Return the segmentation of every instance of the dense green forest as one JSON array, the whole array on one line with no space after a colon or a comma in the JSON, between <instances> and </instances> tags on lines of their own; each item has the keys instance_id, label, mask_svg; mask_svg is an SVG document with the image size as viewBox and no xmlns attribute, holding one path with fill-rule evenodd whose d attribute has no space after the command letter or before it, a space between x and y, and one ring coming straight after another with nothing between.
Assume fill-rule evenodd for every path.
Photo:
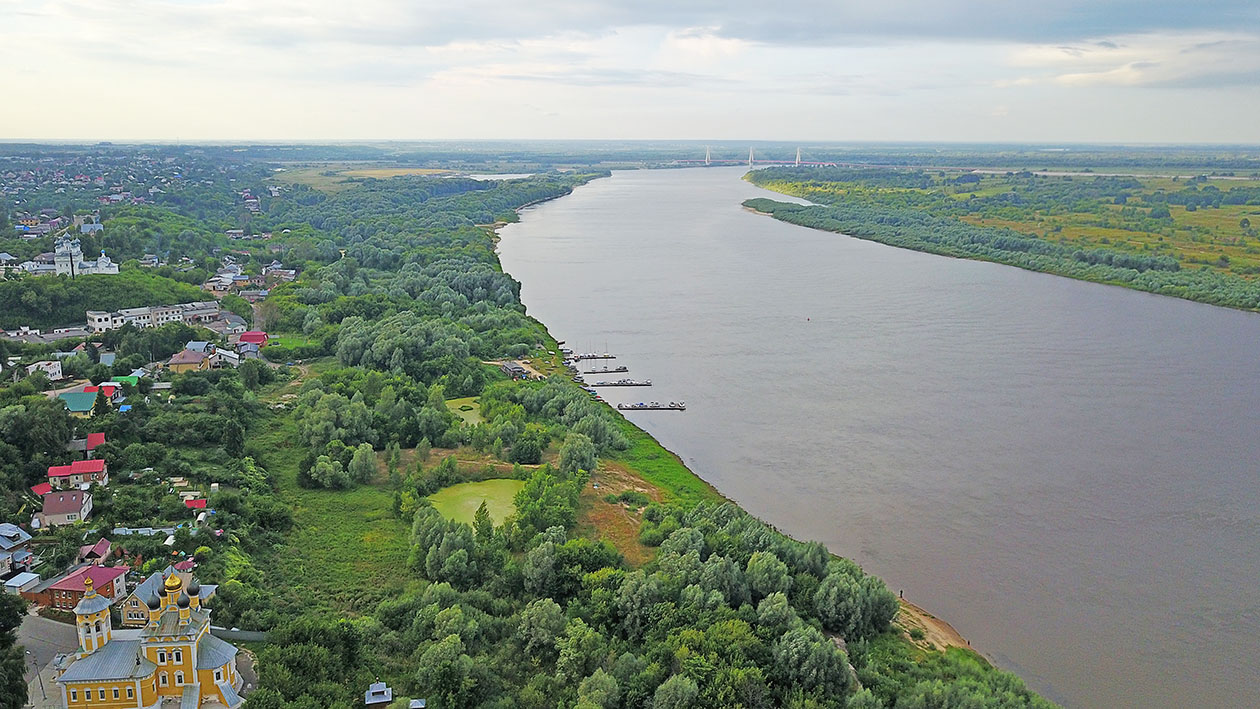
<instances>
[{"instance_id":1,"label":"dense green forest","mask_svg":"<svg viewBox=\"0 0 1260 709\"><path fill-rule=\"evenodd\" d=\"M1224 192L1191 184L1171 193L1149 188L1136 178L1048 179L1029 174L1002 176L999 188L991 184L998 179L967 173L949 176L919 170L770 168L749 173L748 179L758 185L810 199L819 204L806 206L761 198L745 201L745 206L795 224L842 233L895 246L957 257L982 259L1080 279L1120 285L1150 292L1242 309L1260 309L1260 281L1250 279L1251 267L1239 262L1240 271L1230 271L1231 259L1226 255L1198 259L1180 242L1167 205L1237 205L1240 210L1260 203L1260 189L1244 182ZM1069 238L1055 219L1072 217L1068 232L1089 213L1088 228L1109 227L1111 237L1077 233ZM1222 238L1245 254L1260 253L1256 244L1248 245L1248 226L1244 220L1237 234ZM1186 241L1201 244L1202 235L1195 231ZM1135 234L1133 244L1115 234Z\"/></svg>"},{"instance_id":2,"label":"dense green forest","mask_svg":"<svg viewBox=\"0 0 1260 709\"><path fill-rule=\"evenodd\" d=\"M280 343L264 349L278 363L173 376L169 398L128 390L131 411L103 410L79 420L40 393L38 376L0 388L0 455L6 520L31 502L24 492L48 464L68 459L65 442L88 431L104 431L113 485L101 491L92 533L120 524L173 524L189 517L165 480L176 475L207 491L221 534L178 534L170 550L156 538L126 543L148 573L175 556L195 556L201 581L220 585L214 604L215 624L270 631L258 648L259 687L247 700L251 709L354 707L373 678L386 679L400 696L425 697L431 707L1038 707L1050 705L970 651L933 649L914 642L895 624L899 601L883 583L820 545L787 538L708 489L644 434L563 376L517 383L483 362L526 355L543 367L556 344L519 302L519 284L499 268L488 223L511 219L522 205L562 196L604 172L552 173L506 182L416 177L364 181L331 195L296 186L268 207L281 257L306 266L298 281L275 288L258 315ZM483 507L469 524L446 519L426 497L453 484L497 477L520 479L514 514L497 524ZM167 350L190 333L170 324L152 331L111 333L98 344L128 356L145 347ZM46 538L54 560L69 555L86 530L72 529ZM466 420L451 408L453 397L476 402L476 419Z\"/></svg>"}]
</instances>

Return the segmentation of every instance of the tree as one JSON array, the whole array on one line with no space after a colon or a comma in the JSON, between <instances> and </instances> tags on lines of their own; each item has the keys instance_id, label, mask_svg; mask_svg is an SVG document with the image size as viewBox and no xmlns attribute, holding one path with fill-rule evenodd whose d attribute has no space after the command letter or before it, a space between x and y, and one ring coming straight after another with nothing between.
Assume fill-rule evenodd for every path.
<instances>
[{"instance_id":1,"label":"tree","mask_svg":"<svg viewBox=\"0 0 1260 709\"><path fill-rule=\"evenodd\" d=\"M377 470L377 462L374 448L368 443L362 443L355 450L349 466L349 477L357 483L367 483L371 481Z\"/></svg>"},{"instance_id":2,"label":"tree","mask_svg":"<svg viewBox=\"0 0 1260 709\"><path fill-rule=\"evenodd\" d=\"M565 629L566 623L563 612L558 604L550 598L542 598L529 603L522 612L516 635L527 655L537 658L550 658L554 656L557 639Z\"/></svg>"},{"instance_id":3,"label":"tree","mask_svg":"<svg viewBox=\"0 0 1260 709\"><path fill-rule=\"evenodd\" d=\"M101 417L109 414L112 410L109 400L106 396L103 388L98 388L91 412L91 417L96 418Z\"/></svg>"},{"instance_id":4,"label":"tree","mask_svg":"<svg viewBox=\"0 0 1260 709\"><path fill-rule=\"evenodd\" d=\"M582 680L578 688L578 707L589 707L593 709L618 709L620 700L620 688L616 679L601 669L596 669L591 675Z\"/></svg>"},{"instance_id":5,"label":"tree","mask_svg":"<svg viewBox=\"0 0 1260 709\"><path fill-rule=\"evenodd\" d=\"M842 695L848 688L851 680L846 655L835 645L812 626L803 626L786 632L772 647L774 676L779 686L802 690L807 693L820 693L824 695Z\"/></svg>"},{"instance_id":6,"label":"tree","mask_svg":"<svg viewBox=\"0 0 1260 709\"><path fill-rule=\"evenodd\" d=\"M224 425L222 441L224 450L229 457L238 458L244 455L245 433L243 426L235 420L228 420Z\"/></svg>"},{"instance_id":7,"label":"tree","mask_svg":"<svg viewBox=\"0 0 1260 709\"><path fill-rule=\"evenodd\" d=\"M699 688L695 681L684 675L677 674L672 676L657 688L653 700L653 709L689 709L697 698L699 694Z\"/></svg>"},{"instance_id":8,"label":"tree","mask_svg":"<svg viewBox=\"0 0 1260 709\"><path fill-rule=\"evenodd\" d=\"M25 705L27 698L27 687L24 677L24 648L17 644L17 631L25 615L27 602L19 596L0 594L0 709L17 709Z\"/></svg>"},{"instance_id":9,"label":"tree","mask_svg":"<svg viewBox=\"0 0 1260 709\"><path fill-rule=\"evenodd\" d=\"M494 525L485 500L483 500L474 514L473 527L478 543L485 544L492 540L494 531Z\"/></svg>"},{"instance_id":10,"label":"tree","mask_svg":"<svg viewBox=\"0 0 1260 709\"><path fill-rule=\"evenodd\" d=\"M581 470L590 472L594 470L597 464L597 454L595 446L589 437L579 433L570 433L566 438L560 449L558 465L560 471L566 474L570 474Z\"/></svg>"},{"instance_id":11,"label":"tree","mask_svg":"<svg viewBox=\"0 0 1260 709\"><path fill-rule=\"evenodd\" d=\"M746 574L749 585L757 598L762 598L776 592L787 592L791 588L793 580L785 563L780 560L773 552L759 551L752 554L747 565Z\"/></svg>"},{"instance_id":12,"label":"tree","mask_svg":"<svg viewBox=\"0 0 1260 709\"><path fill-rule=\"evenodd\" d=\"M343 489L350 486L350 479L340 462L331 459L325 455L321 455L317 459L310 473L310 479L319 486L332 489Z\"/></svg>"}]
</instances>

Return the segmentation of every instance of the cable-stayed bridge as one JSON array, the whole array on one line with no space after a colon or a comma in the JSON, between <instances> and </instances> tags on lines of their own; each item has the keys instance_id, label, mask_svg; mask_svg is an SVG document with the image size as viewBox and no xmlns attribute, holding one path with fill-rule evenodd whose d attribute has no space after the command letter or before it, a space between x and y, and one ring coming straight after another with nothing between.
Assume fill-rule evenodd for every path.
<instances>
[{"instance_id":1,"label":"cable-stayed bridge","mask_svg":"<svg viewBox=\"0 0 1260 709\"><path fill-rule=\"evenodd\" d=\"M749 166L762 165L822 166L837 166L836 162L827 162L802 160L801 148L797 148L795 160L779 160L757 159L754 148L750 147L747 160L718 158L712 157L710 148L706 146L704 159L675 160L672 164L689 165L734 165L745 164Z\"/></svg>"}]
</instances>

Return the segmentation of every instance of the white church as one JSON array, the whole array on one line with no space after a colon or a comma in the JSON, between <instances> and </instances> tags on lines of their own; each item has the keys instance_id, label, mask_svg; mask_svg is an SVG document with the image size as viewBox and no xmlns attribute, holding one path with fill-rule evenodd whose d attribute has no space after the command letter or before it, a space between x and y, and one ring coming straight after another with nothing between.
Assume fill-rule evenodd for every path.
<instances>
[{"instance_id":1,"label":"white church","mask_svg":"<svg viewBox=\"0 0 1260 709\"><path fill-rule=\"evenodd\" d=\"M99 274L119 274L119 267L102 250L100 256L93 260L84 260L80 240L76 238L72 239L66 235L57 239L55 246L54 261L56 275L67 275L72 277L80 275Z\"/></svg>"}]
</instances>

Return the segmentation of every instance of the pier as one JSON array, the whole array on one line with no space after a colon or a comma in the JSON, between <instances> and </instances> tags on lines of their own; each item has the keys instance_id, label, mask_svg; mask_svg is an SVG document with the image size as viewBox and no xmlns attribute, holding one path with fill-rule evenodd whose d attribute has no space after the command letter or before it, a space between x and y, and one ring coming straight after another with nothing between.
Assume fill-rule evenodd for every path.
<instances>
[{"instance_id":1,"label":"pier","mask_svg":"<svg viewBox=\"0 0 1260 709\"><path fill-rule=\"evenodd\" d=\"M651 386L651 380L619 379L621 380L609 381L602 381L594 383L593 386L597 387L628 386Z\"/></svg>"},{"instance_id":2,"label":"pier","mask_svg":"<svg viewBox=\"0 0 1260 709\"><path fill-rule=\"evenodd\" d=\"M659 402L652 402L644 403L643 402L631 404L621 403L616 406L620 410L665 410L686 411L685 402L670 402L666 405Z\"/></svg>"}]
</instances>

